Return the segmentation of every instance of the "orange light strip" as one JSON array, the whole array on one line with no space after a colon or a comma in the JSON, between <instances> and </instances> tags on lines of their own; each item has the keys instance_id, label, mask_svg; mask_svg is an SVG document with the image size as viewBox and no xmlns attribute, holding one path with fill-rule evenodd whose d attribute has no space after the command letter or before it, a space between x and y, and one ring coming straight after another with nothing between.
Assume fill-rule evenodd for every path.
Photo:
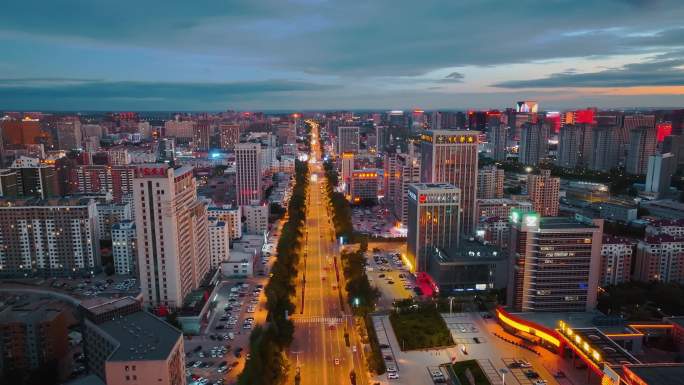
<instances>
[{"instance_id":1,"label":"orange light strip","mask_svg":"<svg viewBox=\"0 0 684 385\"><path fill-rule=\"evenodd\" d=\"M549 334L541 330L525 325L510 318L505 315L499 310L497 310L497 315L499 320L517 330L519 330L538 337L548 342L557 347L561 346L560 345L560 340Z\"/></svg>"},{"instance_id":2,"label":"orange light strip","mask_svg":"<svg viewBox=\"0 0 684 385\"><path fill-rule=\"evenodd\" d=\"M651 325L647 324L629 324L627 325L635 329L669 329L673 328L673 325L669 324L655 324Z\"/></svg>"},{"instance_id":3,"label":"orange light strip","mask_svg":"<svg viewBox=\"0 0 684 385\"><path fill-rule=\"evenodd\" d=\"M562 333L561 336L571 348L574 351L582 357L584 362L591 366L598 375L599 372L602 376L602 370L585 352L584 353L580 347L576 346L575 342L565 336Z\"/></svg>"},{"instance_id":4,"label":"orange light strip","mask_svg":"<svg viewBox=\"0 0 684 385\"><path fill-rule=\"evenodd\" d=\"M617 333L615 334L604 334L608 337L618 337L616 338L623 337L642 337L645 335L642 333Z\"/></svg>"}]
</instances>

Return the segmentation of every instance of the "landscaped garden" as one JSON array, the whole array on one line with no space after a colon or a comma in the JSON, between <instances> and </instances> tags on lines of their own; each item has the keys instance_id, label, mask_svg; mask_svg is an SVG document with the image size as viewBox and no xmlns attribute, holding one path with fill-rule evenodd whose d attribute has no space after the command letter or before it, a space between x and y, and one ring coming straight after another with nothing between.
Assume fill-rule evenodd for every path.
<instances>
[{"instance_id":1,"label":"landscaped garden","mask_svg":"<svg viewBox=\"0 0 684 385\"><path fill-rule=\"evenodd\" d=\"M390 315L390 320L394 331L402 350L410 350L431 348L448 346L454 344L451 334L445 322L441 316L437 308L431 303L414 303L410 301L401 301L395 309Z\"/></svg>"}]
</instances>

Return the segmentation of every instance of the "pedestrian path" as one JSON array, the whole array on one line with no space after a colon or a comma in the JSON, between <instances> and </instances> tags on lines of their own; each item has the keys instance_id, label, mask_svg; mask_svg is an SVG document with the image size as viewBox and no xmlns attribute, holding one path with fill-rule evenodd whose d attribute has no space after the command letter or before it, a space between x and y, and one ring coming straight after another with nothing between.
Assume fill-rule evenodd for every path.
<instances>
[{"instance_id":1,"label":"pedestrian path","mask_svg":"<svg viewBox=\"0 0 684 385\"><path fill-rule=\"evenodd\" d=\"M296 324L312 323L333 324L339 324L343 322L343 317L336 317L314 316L303 316L297 315L299 316L292 316L290 319Z\"/></svg>"}]
</instances>

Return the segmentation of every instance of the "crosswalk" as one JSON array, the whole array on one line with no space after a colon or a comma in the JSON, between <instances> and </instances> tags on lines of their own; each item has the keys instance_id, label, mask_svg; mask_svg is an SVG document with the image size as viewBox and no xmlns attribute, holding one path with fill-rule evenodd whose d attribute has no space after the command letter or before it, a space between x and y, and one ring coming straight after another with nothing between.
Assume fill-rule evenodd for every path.
<instances>
[{"instance_id":1,"label":"crosswalk","mask_svg":"<svg viewBox=\"0 0 684 385\"><path fill-rule=\"evenodd\" d=\"M339 324L343 322L343 317L336 317L314 316L294 316L290 319L296 324L312 323L333 324Z\"/></svg>"}]
</instances>

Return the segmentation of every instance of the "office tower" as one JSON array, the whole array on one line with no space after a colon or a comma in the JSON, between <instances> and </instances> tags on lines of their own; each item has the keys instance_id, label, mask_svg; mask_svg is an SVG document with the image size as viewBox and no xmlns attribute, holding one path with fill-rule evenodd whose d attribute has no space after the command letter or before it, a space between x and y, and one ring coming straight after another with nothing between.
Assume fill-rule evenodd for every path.
<instances>
[{"instance_id":1,"label":"office tower","mask_svg":"<svg viewBox=\"0 0 684 385\"><path fill-rule=\"evenodd\" d=\"M445 183L418 183L409 185L408 197L407 244L407 256L410 264L409 268L412 272L417 271L422 272L427 271L428 256L434 247L444 249L457 247L459 243L460 231L459 205L461 201L459 189L453 185Z\"/></svg>"},{"instance_id":2,"label":"office tower","mask_svg":"<svg viewBox=\"0 0 684 385\"><path fill-rule=\"evenodd\" d=\"M42 199L59 196L60 195L56 169L53 165L42 164L37 158L22 157L14 161L9 169L16 171L16 176L18 192L20 197L36 197Z\"/></svg>"},{"instance_id":3,"label":"office tower","mask_svg":"<svg viewBox=\"0 0 684 385\"><path fill-rule=\"evenodd\" d=\"M576 168L587 167L591 163L592 141L592 126L588 124L574 124L562 126L560 132L557 165L566 168Z\"/></svg>"},{"instance_id":4,"label":"office tower","mask_svg":"<svg viewBox=\"0 0 684 385\"><path fill-rule=\"evenodd\" d=\"M18 178L17 171L12 169L0 169L0 196L6 198L17 198L20 193L20 186L18 186Z\"/></svg>"},{"instance_id":5,"label":"office tower","mask_svg":"<svg viewBox=\"0 0 684 385\"><path fill-rule=\"evenodd\" d=\"M670 188L672 177L676 170L677 165L676 164L674 155L670 153L665 154L657 154L649 157L646 181L645 186L645 192L654 194L656 198L658 198L668 193Z\"/></svg>"},{"instance_id":6,"label":"office tower","mask_svg":"<svg viewBox=\"0 0 684 385\"><path fill-rule=\"evenodd\" d=\"M536 101L518 101L516 104L515 109L516 107L516 112L531 113L535 113L539 112L538 106L538 102Z\"/></svg>"},{"instance_id":7,"label":"office tower","mask_svg":"<svg viewBox=\"0 0 684 385\"><path fill-rule=\"evenodd\" d=\"M484 131L486 128L488 117L488 111L468 111L468 126L470 130Z\"/></svg>"},{"instance_id":8,"label":"office tower","mask_svg":"<svg viewBox=\"0 0 684 385\"><path fill-rule=\"evenodd\" d=\"M376 147L378 152L385 151L386 147L390 145L390 132L389 127L382 125L375 125L376 141Z\"/></svg>"},{"instance_id":9,"label":"office tower","mask_svg":"<svg viewBox=\"0 0 684 385\"><path fill-rule=\"evenodd\" d=\"M171 165L175 164L175 138L161 138L156 141L156 163L167 163Z\"/></svg>"},{"instance_id":10,"label":"office tower","mask_svg":"<svg viewBox=\"0 0 684 385\"><path fill-rule=\"evenodd\" d=\"M442 130L438 131L429 131L422 135L421 152L421 181L429 183L451 183L459 189L461 200L459 206L461 210L460 224L464 233L470 234L474 231L477 218L475 214L478 161L478 136L481 132L475 131Z\"/></svg>"},{"instance_id":11,"label":"office tower","mask_svg":"<svg viewBox=\"0 0 684 385\"><path fill-rule=\"evenodd\" d=\"M197 288L209 270L209 254L207 238L208 233L206 211L205 205L197 199L196 182L190 166L174 169L165 164L147 164L138 166L133 184L134 188L135 217L138 263L142 296L146 306L155 308L164 307L175 309L180 307L188 294Z\"/></svg>"},{"instance_id":12,"label":"office tower","mask_svg":"<svg viewBox=\"0 0 684 385\"><path fill-rule=\"evenodd\" d=\"M0 199L0 243L6 247L0 257L0 273L17 276L37 273L55 276L86 273L91 274L100 268L99 241L96 204L93 200L81 199L54 199L47 200L29 199Z\"/></svg>"},{"instance_id":13,"label":"office tower","mask_svg":"<svg viewBox=\"0 0 684 385\"><path fill-rule=\"evenodd\" d=\"M626 162L626 172L631 174L638 175L646 174L648 167L648 158L656 153L656 132L654 127L637 127L639 128L634 128L629 131L629 147Z\"/></svg>"},{"instance_id":14,"label":"office tower","mask_svg":"<svg viewBox=\"0 0 684 385\"><path fill-rule=\"evenodd\" d=\"M193 131L193 139L192 145L194 151L208 151L211 146L210 142L211 134L211 126L209 120L200 120L195 124Z\"/></svg>"},{"instance_id":15,"label":"office tower","mask_svg":"<svg viewBox=\"0 0 684 385\"><path fill-rule=\"evenodd\" d=\"M258 143L239 143L235 145L236 169L236 185L237 189L236 194L238 205L249 205L253 200L261 201L262 186L261 173L261 145Z\"/></svg>"},{"instance_id":16,"label":"office tower","mask_svg":"<svg viewBox=\"0 0 684 385\"><path fill-rule=\"evenodd\" d=\"M385 199L385 201L391 203L395 201L395 198L398 193L397 188L397 183L399 174L397 169L398 167L398 156L401 152L396 148L388 148L384 154L383 165L383 192Z\"/></svg>"},{"instance_id":17,"label":"office tower","mask_svg":"<svg viewBox=\"0 0 684 385\"><path fill-rule=\"evenodd\" d=\"M477 211L478 219L485 218L496 217L508 219L510 215L510 211L515 209L521 212L526 212L533 211L533 206L531 202L527 201L514 200L507 198L495 198L491 199L477 199Z\"/></svg>"},{"instance_id":18,"label":"office tower","mask_svg":"<svg viewBox=\"0 0 684 385\"><path fill-rule=\"evenodd\" d=\"M516 142L520 141L522 128L526 124L537 124L539 119L536 113L520 112L514 112L510 114L509 113L510 119L508 122L509 130L509 140Z\"/></svg>"},{"instance_id":19,"label":"office tower","mask_svg":"<svg viewBox=\"0 0 684 385\"><path fill-rule=\"evenodd\" d=\"M541 217L536 213L522 213L511 211L511 242L509 246L509 254L512 265L510 272L507 299L514 312L580 312L592 310L596 306L598 285L600 274L603 227L603 219L598 219L591 221L578 218L564 217Z\"/></svg>"},{"instance_id":20,"label":"office tower","mask_svg":"<svg viewBox=\"0 0 684 385\"><path fill-rule=\"evenodd\" d=\"M504 190L504 170L492 165L484 167L478 170L477 189L477 198L482 199L503 198Z\"/></svg>"},{"instance_id":21,"label":"office tower","mask_svg":"<svg viewBox=\"0 0 684 385\"><path fill-rule=\"evenodd\" d=\"M377 202L378 196L378 174L376 170L372 169L362 169L358 170L353 170L351 177L350 194L351 202L355 203L368 202Z\"/></svg>"},{"instance_id":22,"label":"office tower","mask_svg":"<svg viewBox=\"0 0 684 385\"><path fill-rule=\"evenodd\" d=\"M681 165L684 164L684 135L671 135L664 138L662 145L662 149L661 153L671 153L674 155L677 165Z\"/></svg>"},{"instance_id":23,"label":"office tower","mask_svg":"<svg viewBox=\"0 0 684 385\"><path fill-rule=\"evenodd\" d=\"M262 235L268 231L268 224L269 206L264 204L263 205L258 202L254 202L250 205L246 205L242 206L242 210L245 221L243 231L248 234Z\"/></svg>"},{"instance_id":24,"label":"office tower","mask_svg":"<svg viewBox=\"0 0 684 385\"><path fill-rule=\"evenodd\" d=\"M350 152L346 152L341 154L341 178L340 182L344 183L345 191L348 192L350 188L351 184L351 175L354 168L354 153Z\"/></svg>"},{"instance_id":25,"label":"office tower","mask_svg":"<svg viewBox=\"0 0 684 385\"><path fill-rule=\"evenodd\" d=\"M528 174L527 188L529 198L533 205L534 211L545 217L552 217L558 215L559 207L559 200L560 178L551 176L550 170L542 169L539 175L533 174Z\"/></svg>"},{"instance_id":26,"label":"office tower","mask_svg":"<svg viewBox=\"0 0 684 385\"><path fill-rule=\"evenodd\" d=\"M95 193L96 194L111 194L114 202L123 202L129 200L133 193L133 182L135 166L131 165L116 165L112 166L100 165L80 165L75 170L76 177L74 191L78 193L85 194Z\"/></svg>"},{"instance_id":27,"label":"office tower","mask_svg":"<svg viewBox=\"0 0 684 385\"><path fill-rule=\"evenodd\" d=\"M591 170L607 172L617 167L624 151L624 143L621 136L619 128L615 126L598 126L593 130L592 147L592 153L589 167Z\"/></svg>"},{"instance_id":28,"label":"office tower","mask_svg":"<svg viewBox=\"0 0 684 385\"><path fill-rule=\"evenodd\" d=\"M123 220L111 226L112 252L115 273L118 275L137 275L137 254L136 235L135 222L131 220Z\"/></svg>"},{"instance_id":29,"label":"office tower","mask_svg":"<svg viewBox=\"0 0 684 385\"><path fill-rule=\"evenodd\" d=\"M228 225L223 221L215 217L208 217L209 240L210 246L210 261L211 267L217 269L221 268L221 263L229 258L230 244L230 234Z\"/></svg>"},{"instance_id":30,"label":"office tower","mask_svg":"<svg viewBox=\"0 0 684 385\"><path fill-rule=\"evenodd\" d=\"M546 158L548 153L548 126L540 122L536 123L526 123L521 126L520 142L519 147L519 163L527 165L538 165L541 160Z\"/></svg>"},{"instance_id":31,"label":"office tower","mask_svg":"<svg viewBox=\"0 0 684 385\"><path fill-rule=\"evenodd\" d=\"M82 140L83 136L81 128L81 122L76 116L71 118L64 118L56 123L56 129L58 145L59 149L64 150L70 150L82 148Z\"/></svg>"},{"instance_id":32,"label":"office tower","mask_svg":"<svg viewBox=\"0 0 684 385\"><path fill-rule=\"evenodd\" d=\"M105 302L99 301L86 301L78 308L82 314L84 351L90 372L108 385L146 384L167 385L185 385L185 356L182 332L160 318L141 309L141 304L130 296Z\"/></svg>"},{"instance_id":33,"label":"office tower","mask_svg":"<svg viewBox=\"0 0 684 385\"><path fill-rule=\"evenodd\" d=\"M604 287L624 283L630 281L632 257L636 242L627 238L614 237L604 235L601 253L601 268L600 285Z\"/></svg>"},{"instance_id":34,"label":"office tower","mask_svg":"<svg viewBox=\"0 0 684 385\"><path fill-rule=\"evenodd\" d=\"M684 109L678 109L671 112L670 120L672 123L672 135L676 135L679 136L684 135Z\"/></svg>"},{"instance_id":35,"label":"office tower","mask_svg":"<svg viewBox=\"0 0 684 385\"><path fill-rule=\"evenodd\" d=\"M240 137L240 124L233 124L223 123L219 125L219 145L221 149L228 150L232 150L239 141Z\"/></svg>"},{"instance_id":36,"label":"office tower","mask_svg":"<svg viewBox=\"0 0 684 385\"><path fill-rule=\"evenodd\" d=\"M99 202L96 204L97 212L98 234L100 235L100 239L107 240L112 240L112 227L114 224L119 222L133 219L132 212L132 206L130 202L118 202L111 201L107 202Z\"/></svg>"},{"instance_id":37,"label":"office tower","mask_svg":"<svg viewBox=\"0 0 684 385\"><path fill-rule=\"evenodd\" d=\"M648 282L653 281L668 282L684 284L684 238L664 234L655 236L648 236L637 244L635 262L634 279L640 281Z\"/></svg>"},{"instance_id":38,"label":"office tower","mask_svg":"<svg viewBox=\"0 0 684 385\"><path fill-rule=\"evenodd\" d=\"M55 370L65 364L69 356L69 328L72 316L70 315L68 306L61 302L54 300L43 299L35 300L21 301L0 308L0 353L0 373L9 374L35 370L45 366L55 365ZM17 383L22 383L21 378L17 378ZM63 377L50 380L64 380ZM57 370L61 375L64 370Z\"/></svg>"},{"instance_id":39,"label":"office tower","mask_svg":"<svg viewBox=\"0 0 684 385\"><path fill-rule=\"evenodd\" d=\"M22 119L16 119L6 116L0 120L4 145L40 144L40 139L43 135L40 125L40 120L32 118L27 116Z\"/></svg>"},{"instance_id":40,"label":"office tower","mask_svg":"<svg viewBox=\"0 0 684 385\"><path fill-rule=\"evenodd\" d=\"M165 122L164 127L164 136L168 137L172 137L178 139L182 142L186 142L193 139L195 129L196 122L189 120L170 120Z\"/></svg>"},{"instance_id":41,"label":"office tower","mask_svg":"<svg viewBox=\"0 0 684 385\"><path fill-rule=\"evenodd\" d=\"M631 114L629 115L624 115L622 124L628 134L632 129L641 128L655 128L655 124L656 120L655 115Z\"/></svg>"},{"instance_id":42,"label":"office tower","mask_svg":"<svg viewBox=\"0 0 684 385\"><path fill-rule=\"evenodd\" d=\"M242 210L240 206L235 206L225 205L220 207L212 206L208 208L208 216L217 218L219 220L225 222L228 228L230 240L238 239L242 237Z\"/></svg>"},{"instance_id":43,"label":"office tower","mask_svg":"<svg viewBox=\"0 0 684 385\"><path fill-rule=\"evenodd\" d=\"M488 132L492 150L492 158L497 161L502 161L506 159L507 130L507 126L501 122L501 115L497 113L498 114L490 114L487 120Z\"/></svg>"},{"instance_id":44,"label":"office tower","mask_svg":"<svg viewBox=\"0 0 684 385\"><path fill-rule=\"evenodd\" d=\"M339 155L345 152L351 152L355 154L359 152L359 127L353 126L342 126L338 128L338 146L337 151Z\"/></svg>"},{"instance_id":45,"label":"office tower","mask_svg":"<svg viewBox=\"0 0 684 385\"><path fill-rule=\"evenodd\" d=\"M397 157L397 165L396 170L398 174L396 181L394 200L392 204L395 217L400 221L403 226L407 226L408 214L408 194L409 184L420 183L420 159L413 155L412 146L410 143L409 154L399 154Z\"/></svg>"}]
</instances>

